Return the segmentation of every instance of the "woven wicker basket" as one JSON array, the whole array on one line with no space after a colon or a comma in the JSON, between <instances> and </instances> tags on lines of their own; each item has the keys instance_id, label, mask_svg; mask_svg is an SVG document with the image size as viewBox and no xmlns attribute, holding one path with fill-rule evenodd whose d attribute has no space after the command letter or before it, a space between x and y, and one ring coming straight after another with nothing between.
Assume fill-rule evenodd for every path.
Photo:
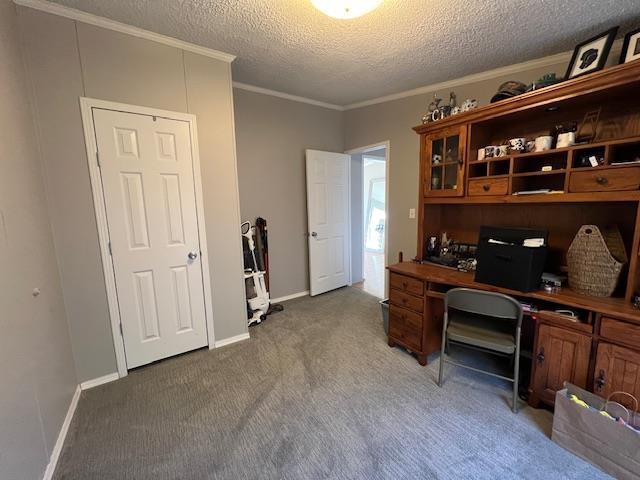
<instances>
[{"instance_id":1,"label":"woven wicker basket","mask_svg":"<svg viewBox=\"0 0 640 480\"><path fill-rule=\"evenodd\" d=\"M616 227L601 230L595 225L583 225L576 235L567 253L569 287L578 293L587 295L603 297L611 296L617 285L621 271L628 260L623 241L619 231Z\"/></svg>"}]
</instances>

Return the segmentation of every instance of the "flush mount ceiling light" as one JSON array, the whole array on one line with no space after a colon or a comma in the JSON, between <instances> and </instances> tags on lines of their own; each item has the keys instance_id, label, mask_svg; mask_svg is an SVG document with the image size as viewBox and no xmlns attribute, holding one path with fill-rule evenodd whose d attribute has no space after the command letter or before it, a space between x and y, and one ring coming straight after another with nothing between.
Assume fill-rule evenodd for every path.
<instances>
[{"instance_id":1,"label":"flush mount ceiling light","mask_svg":"<svg viewBox=\"0 0 640 480\"><path fill-rule=\"evenodd\" d=\"M311 0L312 4L318 9L327 15L334 18L341 19L350 19L362 16L370 12L379 6L382 2L382 0Z\"/></svg>"}]
</instances>

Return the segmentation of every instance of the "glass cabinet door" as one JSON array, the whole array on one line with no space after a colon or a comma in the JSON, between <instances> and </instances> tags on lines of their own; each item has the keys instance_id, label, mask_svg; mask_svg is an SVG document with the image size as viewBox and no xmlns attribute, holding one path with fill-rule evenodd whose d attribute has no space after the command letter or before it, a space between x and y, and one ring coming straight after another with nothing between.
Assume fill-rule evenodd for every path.
<instances>
[{"instance_id":1,"label":"glass cabinet door","mask_svg":"<svg viewBox=\"0 0 640 480\"><path fill-rule=\"evenodd\" d=\"M427 195L450 196L462 195L462 174L464 162L463 151L464 139L459 128L427 137L425 147L426 161L425 191Z\"/></svg>"}]
</instances>

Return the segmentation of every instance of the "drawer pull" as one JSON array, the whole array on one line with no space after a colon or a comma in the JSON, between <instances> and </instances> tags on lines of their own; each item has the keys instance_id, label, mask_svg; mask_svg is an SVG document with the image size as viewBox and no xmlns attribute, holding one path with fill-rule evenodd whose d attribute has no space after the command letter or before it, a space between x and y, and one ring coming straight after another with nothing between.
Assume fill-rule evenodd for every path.
<instances>
[{"instance_id":1,"label":"drawer pull","mask_svg":"<svg viewBox=\"0 0 640 480\"><path fill-rule=\"evenodd\" d=\"M490 190L491 186L488 184L484 184L482 187L484 191L488 192Z\"/></svg>"},{"instance_id":2,"label":"drawer pull","mask_svg":"<svg viewBox=\"0 0 640 480\"><path fill-rule=\"evenodd\" d=\"M538 362L539 366L540 365L544 362L545 358L544 352L544 348L541 348L541 349L536 358Z\"/></svg>"},{"instance_id":3,"label":"drawer pull","mask_svg":"<svg viewBox=\"0 0 640 480\"><path fill-rule=\"evenodd\" d=\"M403 281L402 284L403 288L405 288L406 289L408 285L409 284L405 281Z\"/></svg>"},{"instance_id":4,"label":"drawer pull","mask_svg":"<svg viewBox=\"0 0 640 480\"><path fill-rule=\"evenodd\" d=\"M596 386L596 390L600 391L606 384L604 370L600 370L598 378L595 381Z\"/></svg>"},{"instance_id":5,"label":"drawer pull","mask_svg":"<svg viewBox=\"0 0 640 480\"><path fill-rule=\"evenodd\" d=\"M596 183L598 183L600 185L606 185L609 183L608 178L599 176L599 177L596 178Z\"/></svg>"}]
</instances>

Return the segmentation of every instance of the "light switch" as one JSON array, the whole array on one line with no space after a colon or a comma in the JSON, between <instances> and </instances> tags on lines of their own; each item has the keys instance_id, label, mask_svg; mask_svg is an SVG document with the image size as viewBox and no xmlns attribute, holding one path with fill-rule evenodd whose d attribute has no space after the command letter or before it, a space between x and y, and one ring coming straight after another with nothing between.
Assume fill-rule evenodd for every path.
<instances>
[{"instance_id":1,"label":"light switch","mask_svg":"<svg viewBox=\"0 0 640 480\"><path fill-rule=\"evenodd\" d=\"M409 208L409 218L411 219L415 219L416 217L416 212L415 208L411 208L410 210Z\"/></svg>"}]
</instances>

